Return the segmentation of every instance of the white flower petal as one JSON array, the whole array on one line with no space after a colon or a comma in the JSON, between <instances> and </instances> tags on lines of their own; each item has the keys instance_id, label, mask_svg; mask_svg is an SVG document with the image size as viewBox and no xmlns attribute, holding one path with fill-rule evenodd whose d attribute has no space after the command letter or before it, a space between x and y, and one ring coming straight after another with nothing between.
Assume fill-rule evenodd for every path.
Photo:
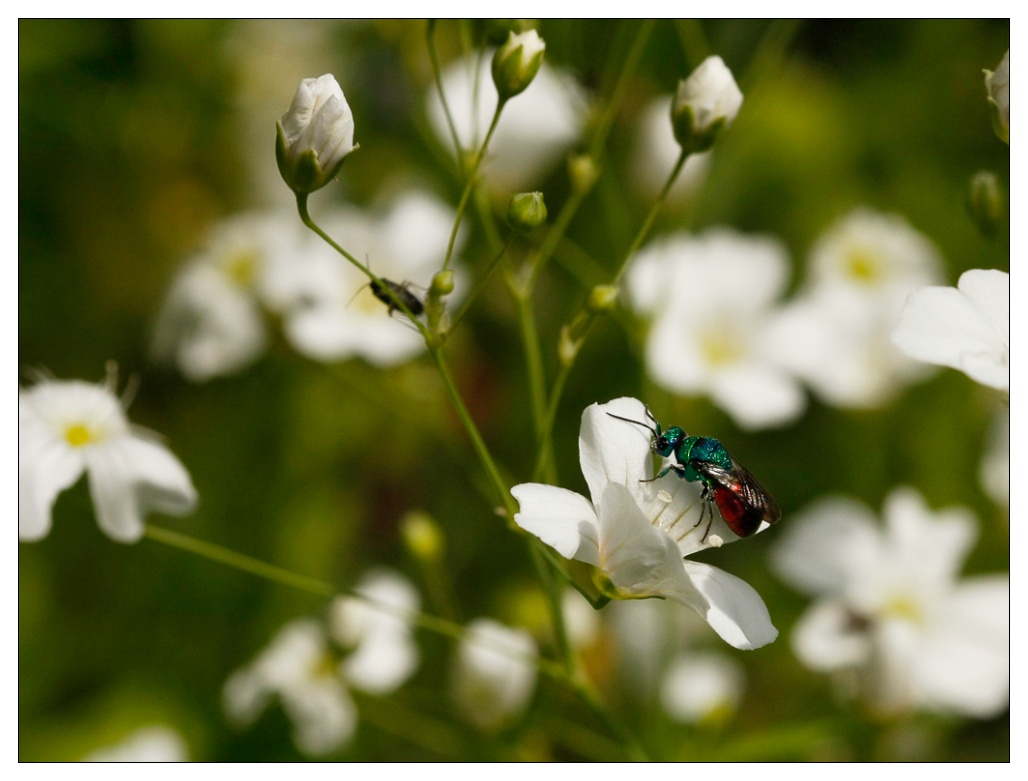
<instances>
[{"instance_id":1,"label":"white flower petal","mask_svg":"<svg viewBox=\"0 0 1028 781\"><path fill-rule=\"evenodd\" d=\"M892 341L900 349L915 359L960 370L978 382L1002 390L1009 389L1009 275L999 271L976 270L965 272L961 277L958 289L943 287L927 287L912 293L892 334Z\"/></svg>"},{"instance_id":2,"label":"white flower petal","mask_svg":"<svg viewBox=\"0 0 1028 781\"><path fill-rule=\"evenodd\" d=\"M600 566L621 594L634 597L660 596L675 599L702 614L706 613L708 606L686 573L681 554L676 543L668 533L652 525L643 514L631 492L622 485L613 482L608 484L601 502L599 514L600 544Z\"/></svg>"},{"instance_id":3,"label":"white flower petal","mask_svg":"<svg viewBox=\"0 0 1028 781\"><path fill-rule=\"evenodd\" d=\"M174 454L162 445L137 436L133 436L126 439L123 445L132 465L133 479L141 512L144 516L151 510L173 515L187 514L194 509L197 501L197 493L186 469Z\"/></svg>"},{"instance_id":4,"label":"white flower petal","mask_svg":"<svg viewBox=\"0 0 1028 781\"><path fill-rule=\"evenodd\" d=\"M510 628L490 619L480 618L468 623L466 633L460 644L452 678L455 703L464 718L479 729L489 732L498 730L521 714L530 703L538 673L533 661L538 651L531 636L524 630Z\"/></svg>"},{"instance_id":5,"label":"white flower petal","mask_svg":"<svg viewBox=\"0 0 1028 781\"><path fill-rule=\"evenodd\" d=\"M531 483L517 485L510 490L522 509L513 519L520 527L552 547L565 558L578 560L595 566L599 564L598 541L598 525L595 511L589 500L577 493L561 488L542 484Z\"/></svg>"},{"instance_id":6,"label":"white flower petal","mask_svg":"<svg viewBox=\"0 0 1028 781\"><path fill-rule=\"evenodd\" d=\"M923 647L931 651L920 654L913 673L925 705L935 710L950 711L977 718L989 718L999 714L1008 705L1010 692L1009 625L1009 579L1004 576L984 576L963 580L943 606L943 612L923 640Z\"/></svg>"},{"instance_id":7,"label":"white flower petal","mask_svg":"<svg viewBox=\"0 0 1028 781\"><path fill-rule=\"evenodd\" d=\"M661 701L665 710L677 722L695 724L721 711L735 711L741 699L744 683L744 675L741 667L724 654L696 652L682 652L673 660L661 685Z\"/></svg>"},{"instance_id":8,"label":"white flower petal","mask_svg":"<svg viewBox=\"0 0 1028 781\"><path fill-rule=\"evenodd\" d=\"M297 691L290 691L283 694L283 706L294 724L293 740L298 749L307 755L320 756L336 751L349 742L356 730L357 722L357 710L350 695L340 681L325 679Z\"/></svg>"},{"instance_id":9,"label":"white flower petal","mask_svg":"<svg viewBox=\"0 0 1028 781\"><path fill-rule=\"evenodd\" d=\"M809 668L824 672L863 664L871 657L871 644L865 632L853 615L841 601L823 600L816 603L803 614L793 629L791 639L792 648L797 657Z\"/></svg>"},{"instance_id":10,"label":"white flower petal","mask_svg":"<svg viewBox=\"0 0 1028 781\"><path fill-rule=\"evenodd\" d=\"M709 607L703 615L714 630L727 642L734 647L745 650L756 649L774 641L778 635L778 631L772 624L766 606L757 592L744 581L724 571L708 565L685 560L685 570L699 594L708 602Z\"/></svg>"},{"instance_id":11,"label":"white flower petal","mask_svg":"<svg viewBox=\"0 0 1028 781\"><path fill-rule=\"evenodd\" d=\"M853 573L869 567L871 562L882 555L883 544L875 516L864 504L848 498L829 497L820 500L790 519L771 555L771 564L777 575L798 590L811 594L838 594L845 588Z\"/></svg>"},{"instance_id":12,"label":"white flower petal","mask_svg":"<svg viewBox=\"0 0 1028 781\"><path fill-rule=\"evenodd\" d=\"M81 452L60 441L57 437L37 420L29 416L23 416L19 422L19 538L28 541L39 540L47 535L52 523L52 508L58 494L75 483L81 475L84 468Z\"/></svg>"},{"instance_id":13,"label":"white flower petal","mask_svg":"<svg viewBox=\"0 0 1028 781\"><path fill-rule=\"evenodd\" d=\"M583 412L579 441L581 467L594 502L604 495L607 483L612 480L634 492L639 491L639 481L652 478L650 450L651 433L646 430L649 423L645 406L635 398L623 397L604 404L592 404ZM617 415L643 424L637 425L610 416Z\"/></svg>"}]
</instances>

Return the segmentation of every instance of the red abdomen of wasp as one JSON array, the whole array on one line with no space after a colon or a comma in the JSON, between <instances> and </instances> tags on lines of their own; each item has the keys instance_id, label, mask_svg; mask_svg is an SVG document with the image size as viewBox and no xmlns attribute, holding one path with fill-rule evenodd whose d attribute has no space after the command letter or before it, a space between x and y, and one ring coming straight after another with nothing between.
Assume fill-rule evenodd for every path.
<instances>
[{"instance_id":1,"label":"red abdomen of wasp","mask_svg":"<svg viewBox=\"0 0 1028 781\"><path fill-rule=\"evenodd\" d=\"M719 485L713 486L714 500L717 505L722 517L731 530L740 537L747 537L755 533L764 519L764 514L762 509L754 507L745 502L739 494L731 488Z\"/></svg>"}]
</instances>

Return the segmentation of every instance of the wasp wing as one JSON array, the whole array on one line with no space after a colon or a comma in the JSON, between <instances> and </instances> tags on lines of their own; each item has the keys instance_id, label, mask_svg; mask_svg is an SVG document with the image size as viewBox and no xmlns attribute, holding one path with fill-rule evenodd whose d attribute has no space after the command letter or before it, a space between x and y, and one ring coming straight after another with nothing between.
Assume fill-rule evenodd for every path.
<instances>
[{"instance_id":1,"label":"wasp wing","mask_svg":"<svg viewBox=\"0 0 1028 781\"><path fill-rule=\"evenodd\" d=\"M751 515L759 515L760 520L773 524L780 520L781 514L779 507L767 490L763 488L754 476L744 467L732 458L732 465L729 469L710 462L693 460L690 464L694 470L709 480L715 487L715 498L723 491L731 492L734 505L738 505L748 510ZM723 502L718 500L719 508L724 509Z\"/></svg>"}]
</instances>

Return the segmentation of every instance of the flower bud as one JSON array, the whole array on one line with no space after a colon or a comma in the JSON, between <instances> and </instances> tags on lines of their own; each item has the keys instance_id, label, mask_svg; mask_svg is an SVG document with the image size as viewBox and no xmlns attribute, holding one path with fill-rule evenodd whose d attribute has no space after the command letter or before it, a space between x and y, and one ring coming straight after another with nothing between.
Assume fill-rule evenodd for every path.
<instances>
[{"instance_id":1,"label":"flower bud","mask_svg":"<svg viewBox=\"0 0 1028 781\"><path fill-rule=\"evenodd\" d=\"M507 218L508 225L517 233L526 233L544 223L547 217L547 211L542 192L532 192L530 193L520 193L513 196L509 203Z\"/></svg>"},{"instance_id":2,"label":"flower bud","mask_svg":"<svg viewBox=\"0 0 1028 781\"><path fill-rule=\"evenodd\" d=\"M616 286L610 285L597 285L591 289L586 300L586 310L592 314L597 315L608 313L613 310L617 300L618 294L618 290Z\"/></svg>"},{"instance_id":3,"label":"flower bud","mask_svg":"<svg viewBox=\"0 0 1028 781\"><path fill-rule=\"evenodd\" d=\"M743 102L743 96L730 71L719 56L711 56L698 66L687 79L680 81L672 107L671 116L675 136L685 153L701 152L710 148L721 130L729 126L736 117Z\"/></svg>"},{"instance_id":4,"label":"flower bud","mask_svg":"<svg viewBox=\"0 0 1028 781\"><path fill-rule=\"evenodd\" d=\"M968 191L967 206L970 216L984 236L994 236L1003 218L1006 204L996 173L987 171L979 171L971 177Z\"/></svg>"},{"instance_id":5,"label":"flower bud","mask_svg":"<svg viewBox=\"0 0 1028 781\"><path fill-rule=\"evenodd\" d=\"M599 177L599 169L593 157L588 154L578 154L570 157L568 161L568 171L573 192L584 195L589 192Z\"/></svg>"},{"instance_id":6,"label":"flower bud","mask_svg":"<svg viewBox=\"0 0 1028 781\"><path fill-rule=\"evenodd\" d=\"M1009 89L1009 49L995 72L984 70L988 101L991 109L993 126L997 136L1009 145L1010 104Z\"/></svg>"},{"instance_id":7,"label":"flower bud","mask_svg":"<svg viewBox=\"0 0 1028 781\"><path fill-rule=\"evenodd\" d=\"M424 512L418 511L410 511L403 518L400 525L401 536L406 547L416 559L424 563L433 563L441 561L445 547L445 540L442 530L434 518Z\"/></svg>"},{"instance_id":8,"label":"flower bud","mask_svg":"<svg viewBox=\"0 0 1028 781\"><path fill-rule=\"evenodd\" d=\"M430 293L439 296L445 296L451 294L454 288L454 274L453 270L448 269L437 272L433 277L430 288Z\"/></svg>"},{"instance_id":9,"label":"flower bud","mask_svg":"<svg viewBox=\"0 0 1028 781\"><path fill-rule=\"evenodd\" d=\"M320 189L337 175L345 157L358 146L353 143L354 119L339 84L330 73L317 78L302 79L289 109L277 124L276 156L280 172L289 187L298 194L305 194Z\"/></svg>"},{"instance_id":10,"label":"flower bud","mask_svg":"<svg viewBox=\"0 0 1028 781\"><path fill-rule=\"evenodd\" d=\"M496 52L492 61L492 75L501 103L519 94L527 88L540 68L545 50L545 43L534 29L520 34L510 33L506 42Z\"/></svg>"}]
</instances>

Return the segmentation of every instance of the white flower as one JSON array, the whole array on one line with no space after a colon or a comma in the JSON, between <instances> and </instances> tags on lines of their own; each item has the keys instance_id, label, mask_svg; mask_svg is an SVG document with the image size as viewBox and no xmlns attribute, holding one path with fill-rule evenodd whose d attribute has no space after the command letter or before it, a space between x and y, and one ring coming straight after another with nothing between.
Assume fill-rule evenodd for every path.
<instances>
[{"instance_id":1,"label":"white flower","mask_svg":"<svg viewBox=\"0 0 1028 781\"><path fill-rule=\"evenodd\" d=\"M223 703L228 718L240 726L248 726L265 710L276 695L294 726L293 742L304 754L320 756L339 750L349 742L356 729L358 714L348 686L376 695L389 694L405 682L415 670L420 657L412 637L408 614L419 609L419 596L406 578L382 569L363 576L354 591L366 598L337 597L330 607L328 631L315 619L302 619L288 623L254 661L232 674L224 686Z\"/></svg>"},{"instance_id":2,"label":"white flower","mask_svg":"<svg viewBox=\"0 0 1028 781\"><path fill-rule=\"evenodd\" d=\"M186 265L175 279L157 318L151 350L155 360L176 365L187 379L200 382L237 372L255 361L265 349L266 335L261 304L266 295L266 277L271 267L288 267L302 252L302 226L292 209L289 214L256 212L234 216L217 225L204 251Z\"/></svg>"},{"instance_id":3,"label":"white flower","mask_svg":"<svg viewBox=\"0 0 1028 781\"><path fill-rule=\"evenodd\" d=\"M719 56L709 56L686 79L679 82L671 113L675 136L685 152L700 152L710 148L720 131L731 125L741 108L743 97L730 70Z\"/></svg>"},{"instance_id":4,"label":"white flower","mask_svg":"<svg viewBox=\"0 0 1028 781\"><path fill-rule=\"evenodd\" d=\"M346 156L354 150L354 117L339 85L330 73L320 77L302 79L289 109L277 124L276 156L282 176L291 189L298 193L309 193L321 188L336 176Z\"/></svg>"},{"instance_id":5,"label":"white flower","mask_svg":"<svg viewBox=\"0 0 1028 781\"><path fill-rule=\"evenodd\" d=\"M668 105L673 100L671 96L664 95L651 101L639 114L636 130L635 142L632 146L627 176L646 198L655 198L665 184L681 152L680 147L668 118ZM668 201L686 200L700 188L710 167L713 151L689 155L668 195Z\"/></svg>"},{"instance_id":6,"label":"white flower","mask_svg":"<svg viewBox=\"0 0 1028 781\"><path fill-rule=\"evenodd\" d=\"M929 287L918 290L910 295L892 334L892 342L910 357L924 362L958 369L979 383L1004 391L1009 391L1009 274L996 270L970 270L961 275L957 287Z\"/></svg>"},{"instance_id":7,"label":"white flower","mask_svg":"<svg viewBox=\"0 0 1028 781\"><path fill-rule=\"evenodd\" d=\"M901 386L924 375L926 369L896 350L889 341L889 333L899 316L904 300L912 291L940 280L942 261L932 244L898 216L881 214L859 208L831 227L816 243L810 252L809 277L798 296L780 311L767 336L773 358L800 376L827 402L842 407L872 407L880 405Z\"/></svg>"},{"instance_id":8,"label":"white flower","mask_svg":"<svg viewBox=\"0 0 1028 781\"><path fill-rule=\"evenodd\" d=\"M272 270L269 283L277 292L286 336L297 350L318 361L340 361L357 355L381 367L403 363L424 350L424 340L416 330L389 316L388 306L372 295L366 276L312 233L302 255ZM400 284L411 283L415 292L428 286L434 273L440 268L453 224L453 210L426 192L408 191L397 198L382 218L355 208L340 209L318 220L324 230L356 257L367 261L376 275ZM461 295L458 291L448 301L459 302ZM455 252L461 247L460 236Z\"/></svg>"},{"instance_id":9,"label":"white flower","mask_svg":"<svg viewBox=\"0 0 1028 781\"><path fill-rule=\"evenodd\" d=\"M144 533L143 519L151 510L180 516L192 510L198 497L188 474L176 457L150 434L131 428L120 403L109 387L78 381L41 380L31 388L19 390L19 535L22 540L38 540L47 535L52 524L51 509L58 494L75 483L85 471L88 475L89 488L101 530L115 541L130 543L138 541Z\"/></svg>"},{"instance_id":10,"label":"white flower","mask_svg":"<svg viewBox=\"0 0 1028 781\"><path fill-rule=\"evenodd\" d=\"M184 762L189 761L188 748L183 738L175 729L162 725L153 725L136 730L119 743L93 751L82 760L90 762Z\"/></svg>"},{"instance_id":11,"label":"white flower","mask_svg":"<svg viewBox=\"0 0 1028 781\"><path fill-rule=\"evenodd\" d=\"M737 709L744 690L745 679L741 666L723 653L696 651L682 651L672 662L661 685L661 702L668 715L678 722L692 724L708 721L718 721L733 713Z\"/></svg>"},{"instance_id":12,"label":"white flower","mask_svg":"<svg viewBox=\"0 0 1028 781\"><path fill-rule=\"evenodd\" d=\"M1009 143L1010 118L1009 69L1009 49L995 71L984 70L988 101L993 111L993 123L997 136L1002 140Z\"/></svg>"},{"instance_id":13,"label":"white flower","mask_svg":"<svg viewBox=\"0 0 1028 781\"><path fill-rule=\"evenodd\" d=\"M773 641L778 634L759 595L743 581L719 569L682 558L701 549L714 546L713 538L737 539L715 511L710 535L701 519L700 484L686 481L671 473L656 482L651 480L650 434L641 427L611 417L609 413L645 422L645 407L637 399L620 398L603 405L593 404L584 410L579 443L581 466L593 500L563 488L533 483L515 486L511 492L521 505L514 522L565 556L597 567L608 580L608 593L618 598L663 597L678 601L700 614L725 641L738 648L753 649Z\"/></svg>"},{"instance_id":14,"label":"white flower","mask_svg":"<svg viewBox=\"0 0 1028 781\"><path fill-rule=\"evenodd\" d=\"M957 581L958 571L973 542L976 521L968 511L958 508L932 513L913 489L897 489L886 499L884 530L864 505L840 498L822 500L791 522L771 561L780 575L794 587L818 598L793 631L793 648L801 660L814 670L855 674L860 693L879 711L894 712L915 708L985 718L999 713L1007 706L1009 681L1009 581L1007 576L979 576Z\"/></svg>"},{"instance_id":15,"label":"white flower","mask_svg":"<svg viewBox=\"0 0 1028 781\"><path fill-rule=\"evenodd\" d=\"M308 755L324 755L343 747L353 737L357 722L356 708L343 682L337 673L336 659L329 646L323 629L314 619L300 619L284 626L265 650L250 664L232 674L225 684L223 695L223 705L230 720L240 726L249 726L264 710L276 694L294 726L293 740L298 749Z\"/></svg>"},{"instance_id":16,"label":"white flower","mask_svg":"<svg viewBox=\"0 0 1028 781\"><path fill-rule=\"evenodd\" d=\"M789 267L788 254L780 242L769 237L744 236L726 229L712 229L697 237L680 233L644 248L633 262L626 281L635 310L654 319L646 343L647 371L659 385L680 394L705 394L732 416L739 426L751 429L784 424L796 418L805 409L806 395L791 373L774 361L769 326L775 316L774 305L786 286Z\"/></svg>"},{"instance_id":17,"label":"white flower","mask_svg":"<svg viewBox=\"0 0 1028 781\"><path fill-rule=\"evenodd\" d=\"M530 702L535 686L537 671L534 661L537 653L535 644L530 634L524 630L510 628L491 619L479 618L469 623L458 648L452 678L454 701L461 715L474 726L486 732L498 731L522 714Z\"/></svg>"},{"instance_id":18,"label":"white flower","mask_svg":"<svg viewBox=\"0 0 1028 781\"><path fill-rule=\"evenodd\" d=\"M887 319L894 319L898 314L909 292L941 280L942 260L936 247L899 215L882 214L865 208L857 208L829 227L811 248L808 264L808 281L804 291L810 296L831 298L841 318L865 317L877 314Z\"/></svg>"},{"instance_id":19,"label":"white flower","mask_svg":"<svg viewBox=\"0 0 1028 781\"><path fill-rule=\"evenodd\" d=\"M419 652L412 633L409 615L419 610L420 600L417 591L406 579L393 572L381 570L364 575L354 590L368 599L337 597L332 604L329 617L329 634L341 648L354 649L341 661L339 670L344 680L357 689L376 695L389 694L409 679L419 663Z\"/></svg>"},{"instance_id":20,"label":"white flower","mask_svg":"<svg viewBox=\"0 0 1028 781\"><path fill-rule=\"evenodd\" d=\"M510 32L507 40L495 53L492 60L492 71L494 86L505 101L523 92L529 85L538 73L545 51L545 43L534 29L520 33Z\"/></svg>"},{"instance_id":21,"label":"white flower","mask_svg":"<svg viewBox=\"0 0 1028 781\"><path fill-rule=\"evenodd\" d=\"M530 87L517 99L507 103L490 143L483 166L485 185L506 198L513 192L538 189L539 181L580 136L585 114L585 96L582 89L569 74L552 68L543 62ZM490 59L476 55L448 64L442 75L442 86L463 149L475 151L479 149L491 122L499 98L490 75ZM452 150L453 139L437 89L434 85L426 97L428 117L439 140Z\"/></svg>"}]
</instances>

